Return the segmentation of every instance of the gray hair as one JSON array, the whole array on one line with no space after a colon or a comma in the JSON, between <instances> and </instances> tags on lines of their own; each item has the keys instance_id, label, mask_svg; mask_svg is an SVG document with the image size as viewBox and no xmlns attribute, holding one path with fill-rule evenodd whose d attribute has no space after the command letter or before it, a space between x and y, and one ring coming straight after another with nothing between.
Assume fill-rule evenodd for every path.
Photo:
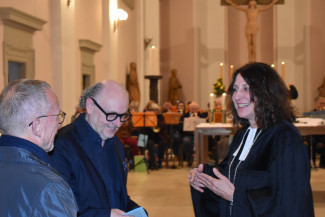
<instances>
[{"instance_id":1,"label":"gray hair","mask_svg":"<svg viewBox=\"0 0 325 217\"><path fill-rule=\"evenodd\" d=\"M80 98L79 105L82 110L86 110L86 100L89 98L93 98L103 89L104 85L102 82L101 82L93 85L84 91Z\"/></svg>"},{"instance_id":2,"label":"gray hair","mask_svg":"<svg viewBox=\"0 0 325 217\"><path fill-rule=\"evenodd\" d=\"M47 113L50 107L45 93L45 89L51 89L49 84L44 81L29 79L22 79L11 82L7 85L3 90L0 97L0 129L4 134L13 135L17 135L21 134L25 132L27 128L29 123L39 116Z\"/></svg>"}]
</instances>

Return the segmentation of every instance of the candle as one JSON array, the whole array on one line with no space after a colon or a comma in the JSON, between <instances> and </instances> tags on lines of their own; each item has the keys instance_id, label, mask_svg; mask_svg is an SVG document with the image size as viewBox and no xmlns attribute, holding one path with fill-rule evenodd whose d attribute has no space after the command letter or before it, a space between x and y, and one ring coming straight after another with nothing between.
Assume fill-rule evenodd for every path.
<instances>
[{"instance_id":1,"label":"candle","mask_svg":"<svg viewBox=\"0 0 325 217\"><path fill-rule=\"evenodd\" d=\"M158 49L154 46L152 46L149 50L149 66L148 71L149 69L149 74L156 75L160 74L158 72Z\"/></svg>"},{"instance_id":2,"label":"candle","mask_svg":"<svg viewBox=\"0 0 325 217\"><path fill-rule=\"evenodd\" d=\"M210 110L213 110L214 109L215 95L212 93L211 93L209 98Z\"/></svg>"},{"instance_id":3,"label":"candle","mask_svg":"<svg viewBox=\"0 0 325 217\"><path fill-rule=\"evenodd\" d=\"M221 100L222 104L222 110L226 110L226 95L227 97L226 93L223 93L221 97L222 97L222 102Z\"/></svg>"},{"instance_id":4,"label":"candle","mask_svg":"<svg viewBox=\"0 0 325 217\"><path fill-rule=\"evenodd\" d=\"M223 63L220 63L220 78L223 78Z\"/></svg>"},{"instance_id":5,"label":"candle","mask_svg":"<svg viewBox=\"0 0 325 217\"><path fill-rule=\"evenodd\" d=\"M271 67L274 68L275 68L275 64L271 64Z\"/></svg>"},{"instance_id":6,"label":"candle","mask_svg":"<svg viewBox=\"0 0 325 217\"><path fill-rule=\"evenodd\" d=\"M285 71L285 62L283 62L285 61L281 62L282 70L282 78L284 81Z\"/></svg>"},{"instance_id":7,"label":"candle","mask_svg":"<svg viewBox=\"0 0 325 217\"><path fill-rule=\"evenodd\" d=\"M234 65L230 65L230 78L234 77L233 76L233 71L234 73L233 69L234 71L233 66Z\"/></svg>"}]
</instances>

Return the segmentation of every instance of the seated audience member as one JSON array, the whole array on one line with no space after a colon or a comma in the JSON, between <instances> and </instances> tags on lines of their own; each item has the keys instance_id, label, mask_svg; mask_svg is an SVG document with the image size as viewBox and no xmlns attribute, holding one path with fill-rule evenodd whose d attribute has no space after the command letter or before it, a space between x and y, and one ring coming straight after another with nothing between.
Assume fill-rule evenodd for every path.
<instances>
[{"instance_id":1,"label":"seated audience member","mask_svg":"<svg viewBox=\"0 0 325 217\"><path fill-rule=\"evenodd\" d=\"M325 168L325 136L323 135L313 135L311 140L309 135L306 139L308 141L306 142L312 141L312 143L314 151L312 154L313 161L315 162L316 157L316 153L317 151L320 155L319 167L321 168ZM325 98L323 97L317 97L315 104L315 107L313 111L325 111Z\"/></svg>"},{"instance_id":2,"label":"seated audience member","mask_svg":"<svg viewBox=\"0 0 325 217\"><path fill-rule=\"evenodd\" d=\"M130 101L129 108L130 112L138 112L139 104L138 102L132 101L131 103Z\"/></svg>"},{"instance_id":3,"label":"seated audience member","mask_svg":"<svg viewBox=\"0 0 325 217\"><path fill-rule=\"evenodd\" d=\"M325 111L325 97L323 97L319 96L316 101L315 107L314 111Z\"/></svg>"},{"instance_id":4,"label":"seated audience member","mask_svg":"<svg viewBox=\"0 0 325 217\"><path fill-rule=\"evenodd\" d=\"M0 216L24 217L29 216L33 216L52 217L56 216L65 217L72 217L77 215L78 207L71 189L67 182L49 165L49 159L47 153L53 149L53 142L55 134L65 118L65 113L60 110L58 100L56 96L47 83L43 81L28 79L14 81L7 85L4 89L0 97L0 128L2 132L0 140Z\"/></svg>"},{"instance_id":5,"label":"seated audience member","mask_svg":"<svg viewBox=\"0 0 325 217\"><path fill-rule=\"evenodd\" d=\"M169 101L165 101L162 107L162 111L163 113L167 112L171 112L172 110L172 105Z\"/></svg>"},{"instance_id":6,"label":"seated audience member","mask_svg":"<svg viewBox=\"0 0 325 217\"><path fill-rule=\"evenodd\" d=\"M164 119L161 113L161 109L159 105L153 102L150 102L150 104L146 106L146 111L150 111L154 112L157 116L157 127L147 127L143 130L144 134L148 135L147 148L149 153L149 157L148 161L149 165L149 169L157 169L161 168L164 155L166 148L169 143L168 128L164 121Z\"/></svg>"},{"instance_id":7,"label":"seated audience member","mask_svg":"<svg viewBox=\"0 0 325 217\"><path fill-rule=\"evenodd\" d=\"M181 139L182 125L183 127L182 123L177 124L172 126L171 127L172 130L170 130L171 134L171 142L173 150L174 155L177 157L179 157L179 151L181 143ZM183 115L185 112L185 106L184 102L178 102L177 107L177 112Z\"/></svg>"},{"instance_id":8,"label":"seated audience member","mask_svg":"<svg viewBox=\"0 0 325 217\"><path fill-rule=\"evenodd\" d=\"M185 103L181 101L177 104L177 112L184 114L185 112Z\"/></svg>"},{"instance_id":9,"label":"seated audience member","mask_svg":"<svg viewBox=\"0 0 325 217\"><path fill-rule=\"evenodd\" d=\"M124 122L118 130L115 135L120 139L127 151L128 147L126 146L129 146L130 147L132 151L129 153L126 152L126 157L129 164L129 168L132 169L133 169L134 165L134 160L133 160L135 155L139 155L139 150L137 137L137 133L135 133L135 128L134 130L132 118L129 118L128 120Z\"/></svg>"},{"instance_id":10,"label":"seated audience member","mask_svg":"<svg viewBox=\"0 0 325 217\"><path fill-rule=\"evenodd\" d=\"M125 155L123 146L115 134L122 124L132 116L128 111L128 93L124 87L114 81L104 81L95 84L85 90L80 99L80 107L86 112L79 115L77 119L72 123L64 127L59 131L55 141L55 148L53 152L50 156L52 165L61 173L68 182L73 190L77 200L79 208L78 216L92 217L99 216L103 217L118 216L122 217L124 213L139 207L128 195L127 190L127 179L128 169L124 159Z\"/></svg>"},{"instance_id":11,"label":"seated audience member","mask_svg":"<svg viewBox=\"0 0 325 217\"><path fill-rule=\"evenodd\" d=\"M182 131L181 135L182 137L182 144L184 155L184 160L187 161L187 166L191 167L194 159L193 153L194 155L194 132L192 131ZM185 113L181 118L182 128L183 130L184 119L187 118L191 117L202 118L207 118L207 113L202 113L198 111L200 111L200 107L199 104L193 101L189 104L189 112Z\"/></svg>"}]
</instances>

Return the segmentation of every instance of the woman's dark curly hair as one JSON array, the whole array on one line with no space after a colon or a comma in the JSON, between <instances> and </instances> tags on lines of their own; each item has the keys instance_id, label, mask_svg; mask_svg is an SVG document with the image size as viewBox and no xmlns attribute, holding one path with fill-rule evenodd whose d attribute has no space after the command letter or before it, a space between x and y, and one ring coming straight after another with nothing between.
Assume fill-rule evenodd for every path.
<instances>
[{"instance_id":1,"label":"woman's dark curly hair","mask_svg":"<svg viewBox=\"0 0 325 217\"><path fill-rule=\"evenodd\" d=\"M267 128L275 124L281 120L286 120L292 123L295 119L294 109L291 102L290 92L281 78L275 70L267 64L256 62L247 64L235 71L230 87L228 89L227 105L228 113L233 119L234 126L239 127L248 127L249 123L247 119L241 118L238 115L235 107L232 101L232 97L235 89L233 88L237 75L240 74L249 86L251 97L251 101L255 102L255 117L258 128Z\"/></svg>"}]
</instances>

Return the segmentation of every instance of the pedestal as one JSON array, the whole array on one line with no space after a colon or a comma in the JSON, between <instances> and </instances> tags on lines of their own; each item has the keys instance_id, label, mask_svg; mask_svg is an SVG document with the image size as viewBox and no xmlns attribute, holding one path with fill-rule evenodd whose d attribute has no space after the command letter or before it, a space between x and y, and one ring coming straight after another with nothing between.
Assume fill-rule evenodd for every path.
<instances>
[{"instance_id":1,"label":"pedestal","mask_svg":"<svg viewBox=\"0 0 325 217\"><path fill-rule=\"evenodd\" d=\"M158 80L162 78L164 76L160 75L147 75L146 74L145 79L149 79L150 81L150 100L154 101L154 102L158 103Z\"/></svg>"}]
</instances>

